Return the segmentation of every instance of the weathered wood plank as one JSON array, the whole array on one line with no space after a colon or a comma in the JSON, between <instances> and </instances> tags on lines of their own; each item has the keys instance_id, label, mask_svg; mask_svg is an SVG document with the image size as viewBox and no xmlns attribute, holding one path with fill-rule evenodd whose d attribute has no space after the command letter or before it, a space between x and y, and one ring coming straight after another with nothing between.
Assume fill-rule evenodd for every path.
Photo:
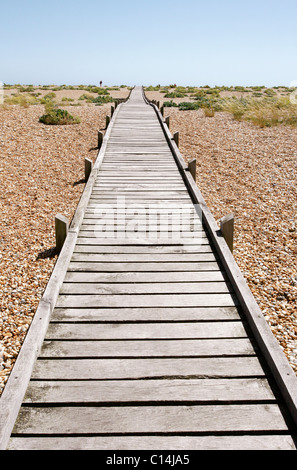
<instances>
[{"instance_id":1,"label":"weathered wood plank","mask_svg":"<svg viewBox=\"0 0 297 470\"><path fill-rule=\"evenodd\" d=\"M169 378L196 377L196 378L219 377L265 377L266 375L257 357L247 356L248 357L224 358L190 358L136 359L74 359L37 360L32 375L32 379L53 380L85 380L122 379Z\"/></svg>"},{"instance_id":2,"label":"weathered wood plank","mask_svg":"<svg viewBox=\"0 0 297 470\"><path fill-rule=\"evenodd\" d=\"M197 239L189 238L185 239L177 238L177 237L170 239L163 239L159 237L150 237L150 238L146 236L142 237L134 237L130 236L128 237L106 238L102 237L100 238L96 237L93 231L86 231L79 233L77 240L77 245L118 246L176 246L180 246L186 248L190 250L190 246L199 244L204 245L209 243L206 234L202 232Z\"/></svg>"},{"instance_id":3,"label":"weathered wood plank","mask_svg":"<svg viewBox=\"0 0 297 470\"><path fill-rule=\"evenodd\" d=\"M88 282L95 283L93 282L100 283L123 283L128 282L133 284L136 283L149 282L162 283L160 290L162 287L163 283L174 282L207 282L224 281L224 277L222 271L208 271L204 272L167 272L165 279L163 273L157 272L149 272L149 279L147 273L135 273L131 272L115 273L105 273L73 272L66 273L64 282L84 283Z\"/></svg>"},{"instance_id":4,"label":"weathered wood plank","mask_svg":"<svg viewBox=\"0 0 297 470\"><path fill-rule=\"evenodd\" d=\"M117 245L113 246L99 245L86 245L76 244L73 253L96 253L125 254L129 253L134 254L139 253L146 254L161 253L159 254L172 253L208 253L213 252L212 248L209 244L205 244L201 245L188 247L178 246L179 247L173 246L156 245L154 246L128 246L123 246Z\"/></svg>"},{"instance_id":5,"label":"weathered wood plank","mask_svg":"<svg viewBox=\"0 0 297 470\"><path fill-rule=\"evenodd\" d=\"M168 272L201 271L215 271L220 269L216 262L200 262L190 263L192 262L184 263L168 263L163 262L155 263L114 263L86 262L73 262L75 261L69 263L68 271L90 271L103 272L124 272L128 271L133 272Z\"/></svg>"},{"instance_id":6,"label":"weathered wood plank","mask_svg":"<svg viewBox=\"0 0 297 470\"><path fill-rule=\"evenodd\" d=\"M209 282L189 283L183 282L179 283L175 282L165 283L151 282L141 283L139 282L135 284L131 283L107 283L90 282L86 283L82 282L76 283L70 282L64 282L60 290L60 295L69 294L100 294L104 295L109 294L164 294L180 292L178 293L226 293L232 291L231 285L229 285L224 282Z\"/></svg>"},{"instance_id":7,"label":"weathered wood plank","mask_svg":"<svg viewBox=\"0 0 297 470\"><path fill-rule=\"evenodd\" d=\"M164 307L160 308L156 307L134 308L110 308L106 309L102 308L62 308L56 307L51 315L51 321L62 322L92 321L109 322L147 322L151 321L156 323L161 321L165 322L170 321L174 322L193 321L220 321L239 320L240 316L236 307L190 307L192 308L182 307L177 308L171 307Z\"/></svg>"},{"instance_id":8,"label":"weathered wood plank","mask_svg":"<svg viewBox=\"0 0 297 470\"><path fill-rule=\"evenodd\" d=\"M166 254L153 253L149 254L137 253L122 254L118 253L117 254L105 253L80 253L74 252L70 261L96 262L117 263L159 263L194 262L192 263L201 262L205 262L209 261L212 262L216 261L216 256L212 253L172 253Z\"/></svg>"},{"instance_id":9,"label":"weathered wood plank","mask_svg":"<svg viewBox=\"0 0 297 470\"><path fill-rule=\"evenodd\" d=\"M49 403L110 403L165 402L202 402L213 402L236 401L240 402L259 401L275 401L275 397L266 379L249 378L243 379L184 379L166 380L108 381L71 381L55 382L31 381L23 402L28 404Z\"/></svg>"},{"instance_id":10,"label":"weathered wood plank","mask_svg":"<svg viewBox=\"0 0 297 470\"><path fill-rule=\"evenodd\" d=\"M128 340L122 341L113 340L87 341L83 335L83 341L79 340L61 340L57 341L45 340L42 349L40 353L40 357L53 358L79 358L86 357L90 358L117 357L188 357L221 356L255 355L255 351L249 339L245 338L224 339L226 338L201 340L174 339L160 340L155 339L151 340Z\"/></svg>"},{"instance_id":11,"label":"weathered wood plank","mask_svg":"<svg viewBox=\"0 0 297 470\"><path fill-rule=\"evenodd\" d=\"M215 433L219 432L260 431L287 431L288 427L277 404L266 404L264 405L246 405L184 406L100 407L49 407L44 408L24 406L20 411L20 415L14 429L14 433L35 434L70 434L75 433L86 434L95 433L99 434L110 433L159 433L210 432Z\"/></svg>"},{"instance_id":12,"label":"weathered wood plank","mask_svg":"<svg viewBox=\"0 0 297 470\"><path fill-rule=\"evenodd\" d=\"M199 237L202 232L202 227L195 222L182 223L173 225L171 223L159 225L155 225L148 220L140 218L135 220L126 221L125 224L116 223L116 219L107 220L104 216L102 219L98 218L98 220L87 224L83 223L80 229L80 233L93 230L96 233L101 231L105 234L107 232L111 232L115 234L114 236L121 232L128 233L143 233L160 234L159 236L165 238L174 236L172 234L182 237L184 233L187 237L190 232L193 238L195 236Z\"/></svg>"},{"instance_id":13,"label":"weathered wood plank","mask_svg":"<svg viewBox=\"0 0 297 470\"><path fill-rule=\"evenodd\" d=\"M76 437L15 437L10 439L8 450L72 450L108 450L112 449L125 450L129 450L133 449L138 450L187 450L191 449L200 450L297 450L291 435L275 434L271 435L267 434L237 435L229 435L185 436L178 435L172 436L153 436L149 435L143 436L96 436L88 437L79 435Z\"/></svg>"},{"instance_id":14,"label":"weathered wood plank","mask_svg":"<svg viewBox=\"0 0 297 470\"><path fill-rule=\"evenodd\" d=\"M246 338L247 334L242 323L237 321L233 322L229 322L173 323L166 323L166 326L162 323L134 323L114 324L116 323L93 324L89 323L85 324L50 323L45 338L50 340L63 339L79 340L120 339L180 339L185 338L190 339L213 338Z\"/></svg>"},{"instance_id":15,"label":"weathered wood plank","mask_svg":"<svg viewBox=\"0 0 297 470\"><path fill-rule=\"evenodd\" d=\"M230 294L151 294L147 295L143 294L135 295L131 294L113 295L97 295L88 294L84 295L60 295L57 300L56 307L103 307L107 308L122 307L182 307L186 306L191 307L220 306L225 307L238 305L237 299Z\"/></svg>"}]
</instances>

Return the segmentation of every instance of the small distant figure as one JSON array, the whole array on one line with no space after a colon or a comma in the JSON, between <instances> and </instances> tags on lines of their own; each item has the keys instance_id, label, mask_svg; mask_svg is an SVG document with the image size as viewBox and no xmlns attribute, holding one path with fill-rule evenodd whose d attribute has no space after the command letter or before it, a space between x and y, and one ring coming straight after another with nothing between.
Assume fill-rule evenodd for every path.
<instances>
[{"instance_id":1,"label":"small distant figure","mask_svg":"<svg viewBox=\"0 0 297 470\"><path fill-rule=\"evenodd\" d=\"M100 81L100 87L102 87L102 81Z\"/></svg>"}]
</instances>

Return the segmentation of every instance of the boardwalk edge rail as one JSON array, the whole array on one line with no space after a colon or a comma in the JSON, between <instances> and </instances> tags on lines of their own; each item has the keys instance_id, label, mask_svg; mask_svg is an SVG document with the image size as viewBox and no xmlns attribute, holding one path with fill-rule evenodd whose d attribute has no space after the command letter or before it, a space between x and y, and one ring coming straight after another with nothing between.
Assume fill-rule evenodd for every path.
<instances>
[{"instance_id":1,"label":"boardwalk edge rail","mask_svg":"<svg viewBox=\"0 0 297 470\"><path fill-rule=\"evenodd\" d=\"M84 214L85 209L87 205L99 170L104 156L110 133L117 115L124 101L122 101L116 108L113 114L104 136L93 167L79 201L75 212L69 227L68 233L43 294L40 300L36 311L29 327L25 338L1 396L0 397L0 450L6 450L9 439L11 434L24 397L33 370L34 364L39 354L48 326L52 312L55 306L59 291L64 279L70 259L72 255ZM130 93L126 101L128 101L131 93L130 89Z\"/></svg>"},{"instance_id":2,"label":"boardwalk edge rail","mask_svg":"<svg viewBox=\"0 0 297 470\"><path fill-rule=\"evenodd\" d=\"M278 342L265 319L261 310L254 297L225 240L216 222L190 172L184 159L181 154L157 105L153 103L146 97L143 88L143 97L147 104L151 105L154 109L181 174L194 203L199 204L202 215L202 221L205 225L221 261L239 300L242 309L264 357L279 388L285 402L290 412L295 424L297 424L297 378Z\"/></svg>"}]
</instances>

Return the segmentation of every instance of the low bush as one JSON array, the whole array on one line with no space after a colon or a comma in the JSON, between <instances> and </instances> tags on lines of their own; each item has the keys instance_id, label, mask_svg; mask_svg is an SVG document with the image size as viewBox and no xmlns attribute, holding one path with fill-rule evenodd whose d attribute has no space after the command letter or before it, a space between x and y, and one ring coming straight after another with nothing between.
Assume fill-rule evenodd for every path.
<instances>
[{"instance_id":1,"label":"low bush","mask_svg":"<svg viewBox=\"0 0 297 470\"><path fill-rule=\"evenodd\" d=\"M94 98L94 96L90 94L86 93L82 95L79 98L79 100L83 101L84 100L88 102L92 102Z\"/></svg>"},{"instance_id":2,"label":"low bush","mask_svg":"<svg viewBox=\"0 0 297 470\"><path fill-rule=\"evenodd\" d=\"M178 107L178 104L172 101L172 100L170 101L165 101L163 104L164 107Z\"/></svg>"},{"instance_id":3,"label":"low bush","mask_svg":"<svg viewBox=\"0 0 297 470\"><path fill-rule=\"evenodd\" d=\"M109 102L113 102L115 100L110 96L102 95L104 96L99 96L95 98L91 101L97 105L101 105Z\"/></svg>"},{"instance_id":4,"label":"low bush","mask_svg":"<svg viewBox=\"0 0 297 470\"><path fill-rule=\"evenodd\" d=\"M53 109L51 109L48 113L43 115L39 118L39 122L40 122L47 125L64 125L77 124L81 122L80 118L76 117L74 117L66 110L64 110L59 108Z\"/></svg>"},{"instance_id":5,"label":"low bush","mask_svg":"<svg viewBox=\"0 0 297 470\"><path fill-rule=\"evenodd\" d=\"M184 93L176 92L168 92L163 96L166 98L184 98L185 94Z\"/></svg>"},{"instance_id":6,"label":"low bush","mask_svg":"<svg viewBox=\"0 0 297 470\"><path fill-rule=\"evenodd\" d=\"M196 110L200 108L201 106L201 104L197 102L193 103L194 102L182 102L181 104L180 102L178 106L180 111L181 109L182 111L187 110Z\"/></svg>"}]
</instances>

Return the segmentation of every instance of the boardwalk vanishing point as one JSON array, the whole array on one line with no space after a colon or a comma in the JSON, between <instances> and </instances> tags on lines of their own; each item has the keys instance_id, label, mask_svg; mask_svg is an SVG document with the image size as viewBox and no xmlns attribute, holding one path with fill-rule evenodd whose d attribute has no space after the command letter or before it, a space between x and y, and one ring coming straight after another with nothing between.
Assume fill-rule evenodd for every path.
<instances>
[{"instance_id":1,"label":"boardwalk vanishing point","mask_svg":"<svg viewBox=\"0 0 297 470\"><path fill-rule=\"evenodd\" d=\"M258 449L296 449L297 425L297 379L251 293L184 160L157 105L146 100L142 87L135 87L126 102L118 105L112 116L54 269L0 400L0 448L9 450L68 449L184 449L217 450Z\"/></svg>"}]
</instances>

